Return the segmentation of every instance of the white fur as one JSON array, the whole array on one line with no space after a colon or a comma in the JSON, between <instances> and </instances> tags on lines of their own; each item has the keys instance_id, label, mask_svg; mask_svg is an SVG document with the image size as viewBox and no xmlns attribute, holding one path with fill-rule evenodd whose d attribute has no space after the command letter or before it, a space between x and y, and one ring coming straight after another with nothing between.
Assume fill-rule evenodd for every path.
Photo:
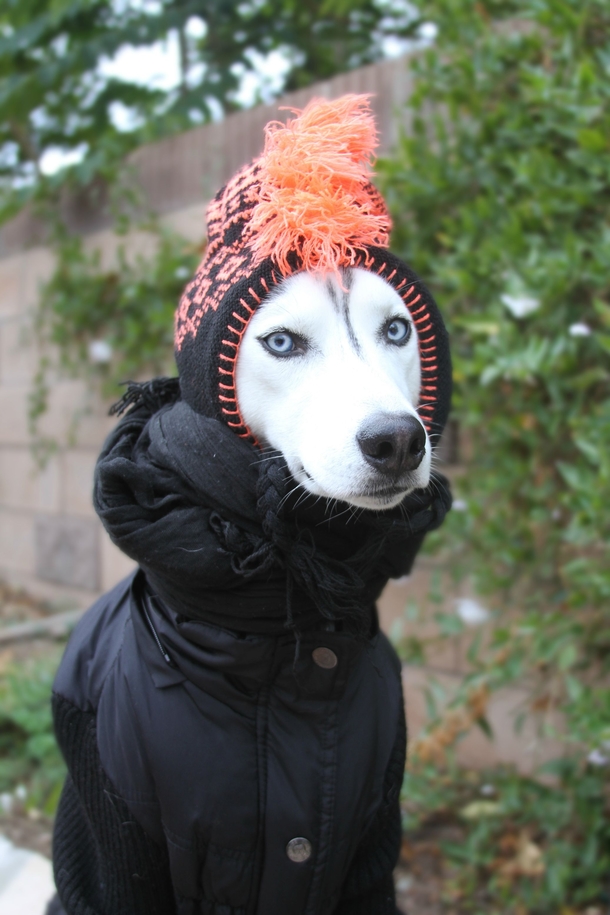
<instances>
[{"instance_id":1,"label":"white fur","mask_svg":"<svg viewBox=\"0 0 610 915\"><path fill-rule=\"evenodd\" d=\"M421 379L417 334L402 299L385 280L359 267L344 273L342 278L301 273L286 279L255 313L241 342L236 373L237 400L243 419L262 444L283 453L294 479L310 493L367 508L380 509L395 507L409 491L427 486L430 475L430 443L426 433L425 455L419 467L400 478L400 493L382 493L388 487L379 471L366 462L355 437L369 419L379 413L416 415ZM309 340L305 353L281 358L269 352L262 341L271 333L283 331ZM406 346L398 347L379 337L386 321L397 316L410 320L411 334ZM346 296L351 333L346 316Z\"/></svg>"}]
</instances>

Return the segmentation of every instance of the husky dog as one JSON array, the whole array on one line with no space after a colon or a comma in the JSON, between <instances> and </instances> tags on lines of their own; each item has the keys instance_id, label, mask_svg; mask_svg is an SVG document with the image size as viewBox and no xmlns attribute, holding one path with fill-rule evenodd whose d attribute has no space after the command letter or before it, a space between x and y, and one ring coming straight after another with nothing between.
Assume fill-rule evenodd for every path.
<instances>
[{"instance_id":1,"label":"husky dog","mask_svg":"<svg viewBox=\"0 0 610 915\"><path fill-rule=\"evenodd\" d=\"M334 102L316 100L287 125L269 124L264 155L235 174L207 208L208 243L203 261L182 295L176 314L175 351L179 377L132 385L118 407L122 417L103 447L95 472L94 505L109 535L139 568L91 607L72 635L54 685L54 727L69 770L55 823L54 862L58 893L66 915L397 915L392 874L401 844L400 790L405 772L406 732L400 662L379 627L375 603L388 579L408 573L426 532L440 526L451 502L448 487L432 469L432 454L449 408L450 368L447 335L432 296L410 268L388 250L390 218L368 170L377 136L367 97L349 96Z\"/></svg>"}]
</instances>

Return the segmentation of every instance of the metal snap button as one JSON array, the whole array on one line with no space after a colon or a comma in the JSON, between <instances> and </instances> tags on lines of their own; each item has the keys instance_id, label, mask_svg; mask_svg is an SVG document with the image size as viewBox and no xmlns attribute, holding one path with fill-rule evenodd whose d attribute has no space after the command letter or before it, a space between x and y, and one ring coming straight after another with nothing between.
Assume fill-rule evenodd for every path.
<instances>
[{"instance_id":1,"label":"metal snap button","mask_svg":"<svg viewBox=\"0 0 610 915\"><path fill-rule=\"evenodd\" d=\"M301 837L295 837L288 842L286 848L286 853L290 860L296 863L302 863L310 858L312 851L312 846L308 839Z\"/></svg>"},{"instance_id":2,"label":"metal snap button","mask_svg":"<svg viewBox=\"0 0 610 915\"><path fill-rule=\"evenodd\" d=\"M331 669L337 666L338 662L337 656L331 649L324 647L318 647L312 651L312 657L316 665L324 669Z\"/></svg>"}]
</instances>

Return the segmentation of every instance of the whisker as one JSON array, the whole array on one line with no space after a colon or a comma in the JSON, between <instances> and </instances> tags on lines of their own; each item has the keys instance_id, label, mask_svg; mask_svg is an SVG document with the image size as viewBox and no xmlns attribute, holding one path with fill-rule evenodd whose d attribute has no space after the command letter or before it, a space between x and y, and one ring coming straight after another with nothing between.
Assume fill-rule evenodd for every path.
<instances>
[{"instance_id":1,"label":"whisker","mask_svg":"<svg viewBox=\"0 0 610 915\"><path fill-rule=\"evenodd\" d=\"M300 488L301 488L301 484L298 483L282 497L278 506L278 511L281 509L289 497Z\"/></svg>"}]
</instances>

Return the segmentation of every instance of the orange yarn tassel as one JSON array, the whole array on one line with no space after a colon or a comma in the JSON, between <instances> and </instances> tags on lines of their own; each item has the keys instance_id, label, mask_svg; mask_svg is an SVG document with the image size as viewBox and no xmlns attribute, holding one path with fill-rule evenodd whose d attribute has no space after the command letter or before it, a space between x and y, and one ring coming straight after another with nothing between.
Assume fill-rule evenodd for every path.
<instances>
[{"instance_id":1,"label":"orange yarn tassel","mask_svg":"<svg viewBox=\"0 0 610 915\"><path fill-rule=\"evenodd\" d=\"M346 95L335 101L314 98L302 112L291 108L298 116L286 123L272 122L266 126L265 149L259 162L260 198L254 209L250 223L251 237L249 243L260 261L271 255L284 276L292 273L287 256L296 251L300 256L304 270L337 271L339 267L354 264L359 248L369 245L388 247L391 222L381 195L370 184L370 172L377 143L377 133L368 95Z\"/></svg>"}]
</instances>

